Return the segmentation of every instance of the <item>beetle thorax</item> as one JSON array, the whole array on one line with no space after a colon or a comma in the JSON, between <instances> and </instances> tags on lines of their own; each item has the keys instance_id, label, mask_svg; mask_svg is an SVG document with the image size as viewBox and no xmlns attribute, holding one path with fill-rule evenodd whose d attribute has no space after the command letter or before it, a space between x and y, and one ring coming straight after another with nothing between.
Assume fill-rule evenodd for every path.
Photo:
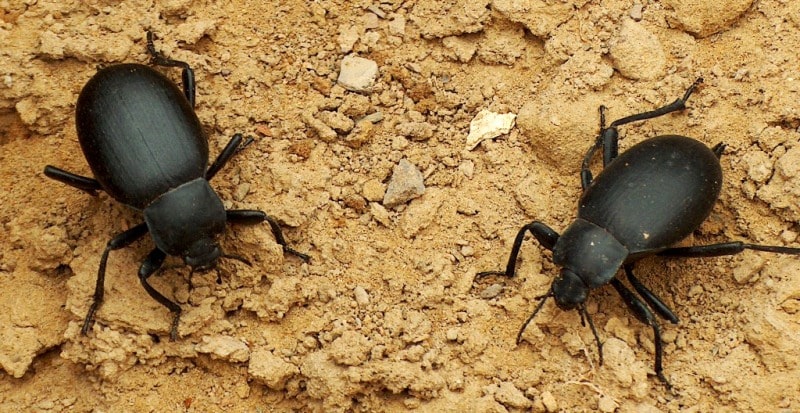
<instances>
[{"instance_id":1,"label":"beetle thorax","mask_svg":"<svg viewBox=\"0 0 800 413\"><path fill-rule=\"evenodd\" d=\"M145 221L157 247L168 254L183 257L186 263L194 267L212 267L221 253L215 237L224 231L226 220L226 213L222 202L204 178L198 178L165 193L144 209Z\"/></svg>"},{"instance_id":2,"label":"beetle thorax","mask_svg":"<svg viewBox=\"0 0 800 413\"><path fill-rule=\"evenodd\" d=\"M628 249L606 230L586 220L578 218L560 236L553 249L553 262L563 268L562 278L567 270L572 274L577 276L587 288L592 289L597 288L609 282L615 275L628 256Z\"/></svg>"}]
</instances>

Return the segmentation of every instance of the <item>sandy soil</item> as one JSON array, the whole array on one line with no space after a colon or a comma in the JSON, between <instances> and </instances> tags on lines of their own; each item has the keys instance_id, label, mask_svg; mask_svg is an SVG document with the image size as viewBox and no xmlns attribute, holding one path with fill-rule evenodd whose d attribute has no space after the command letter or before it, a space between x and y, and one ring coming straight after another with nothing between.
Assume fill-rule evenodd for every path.
<instances>
[{"instance_id":1,"label":"sandy soil","mask_svg":"<svg viewBox=\"0 0 800 413\"><path fill-rule=\"evenodd\" d=\"M705 79L684 112L621 128L621 149L657 134L684 134L710 145L725 141L723 192L711 216L686 244L705 244L731 239L798 247L800 185L800 2L794 0L664 1L419 0L343 1L76 1L0 1L0 225L0 404L3 411L226 412L343 411L434 412L577 411L633 412L800 411L800 259L750 251L735 257L687 260L648 258L637 265L640 278L671 305L682 322L664 325L665 373L675 388L670 393L653 376L653 333L633 317L612 288L597 289L589 298L589 309L605 344L605 364L600 367L592 335L575 312L562 312L550 301L515 346L516 333L557 272L548 253L531 240L523 246L516 279L472 282L476 272L504 267L516 230L536 218L562 231L573 218L579 193L579 162L598 130L597 106L606 104L611 120L677 99L697 76ZM170 314L143 291L134 274L153 243L148 238L110 256L105 302L88 337L79 335L105 242L142 219L103 194L93 197L42 176L48 163L82 174L90 174L77 142L73 116L77 93L99 65L148 61L143 42L147 28L157 33L157 47L170 57L190 62L197 74L197 113L207 129L213 157L236 131L258 139L212 182L228 207L263 209L280 220L291 245L314 256L309 265L281 252L267 226L229 228L221 241L225 249L253 260L252 267L230 260L188 282L189 269L174 257L152 283L184 308L179 341L167 341ZM395 165L405 158L424 175L425 194L391 209L382 202ZM464 148L470 121L482 109L518 115L513 131L469 150ZM355 93L337 84L341 61L348 54L372 60L380 71L370 90Z\"/></svg>"}]
</instances>

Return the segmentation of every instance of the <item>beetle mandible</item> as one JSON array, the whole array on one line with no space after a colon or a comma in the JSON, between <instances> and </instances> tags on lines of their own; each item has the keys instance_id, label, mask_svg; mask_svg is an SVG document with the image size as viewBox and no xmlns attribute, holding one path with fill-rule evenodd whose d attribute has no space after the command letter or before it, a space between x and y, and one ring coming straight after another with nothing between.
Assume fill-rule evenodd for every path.
<instances>
[{"instance_id":1,"label":"beetle mandible","mask_svg":"<svg viewBox=\"0 0 800 413\"><path fill-rule=\"evenodd\" d=\"M308 261L309 257L288 247L276 220L259 210L226 210L216 192L210 187L209 182L232 157L253 140L235 134L213 163L208 167L209 146L198 118L194 111L195 95L194 73L188 63L167 58L155 50L152 33L147 31L147 49L153 65L182 68L182 89L161 73L148 66L140 64L119 64L100 69L83 87L76 105L76 125L79 142L94 177L85 177L48 165L43 172L47 176L93 195L102 190L121 203L142 212L145 221L111 238L101 256L92 303L80 331L85 335L91 327L95 314L103 300L105 271L110 251L125 248L149 232L156 246L142 262L138 274L141 283L150 296L173 312L170 339L177 339L181 307L163 295L149 284L148 280L162 265L167 255L180 256L193 270L206 270L215 266L219 258L231 258L250 264L243 257L223 253L216 239L224 230L227 222L251 225L267 221L277 241L286 252Z\"/></svg>"},{"instance_id":2,"label":"beetle mandible","mask_svg":"<svg viewBox=\"0 0 800 413\"><path fill-rule=\"evenodd\" d=\"M540 221L534 221L522 227L516 236L505 271L478 272L475 279L491 275L514 276L517 258L527 231L546 249L552 251L552 262L561 268L559 276L554 279L548 292L538 297L539 302L517 334L517 345L521 342L523 332L551 296L561 310L578 310L582 323L588 321L598 348L600 365L603 361L601 341L584 304L591 290L611 284L637 319L653 328L655 347L655 375L669 388L662 366L663 350L659 325L650 308L670 322L677 323L679 319L664 302L636 278L633 271L635 262L650 255L681 257L710 257L736 254L748 249L785 254L800 254L800 248L752 244L735 241L702 246L674 247L675 244L695 231L710 214L722 186L722 171L719 159L725 147L722 142L711 148L692 138L675 135L664 135L647 139L618 154L618 127L632 122L649 119L685 109L685 103L701 82L701 77L690 86L682 97L661 108L621 118L605 127L605 107L600 106L600 132L583 159L580 176L583 192L578 204L577 218L560 234ZM594 180L589 167L594 154L602 148L603 169ZM615 277L621 267L637 295Z\"/></svg>"}]
</instances>

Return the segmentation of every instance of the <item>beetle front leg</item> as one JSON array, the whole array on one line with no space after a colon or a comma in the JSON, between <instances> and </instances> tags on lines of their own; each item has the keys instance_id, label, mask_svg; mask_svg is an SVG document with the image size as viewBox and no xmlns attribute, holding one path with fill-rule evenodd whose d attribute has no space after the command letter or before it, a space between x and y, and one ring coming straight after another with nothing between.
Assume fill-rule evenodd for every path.
<instances>
[{"instance_id":1,"label":"beetle front leg","mask_svg":"<svg viewBox=\"0 0 800 413\"><path fill-rule=\"evenodd\" d=\"M102 188L98 181L92 178L77 175L56 167L49 165L47 165L44 170L44 174L48 177L88 193L94 196L97 191L101 191Z\"/></svg>"},{"instance_id":2,"label":"beetle front leg","mask_svg":"<svg viewBox=\"0 0 800 413\"><path fill-rule=\"evenodd\" d=\"M93 301L88 311L81 329L81 334L86 335L94 319L94 315L101 304L104 296L104 281L107 262L110 251L120 249L128 246L142 237L149 231L146 223L142 223L117 235L109 241L101 257L96 283Z\"/></svg>"},{"instance_id":3,"label":"beetle front leg","mask_svg":"<svg viewBox=\"0 0 800 413\"><path fill-rule=\"evenodd\" d=\"M173 319L170 331L170 341L177 341L179 319L182 311L179 305L173 302L164 296L148 283L147 279L160 269L166 257L166 253L155 247L148 255L142 263L139 270L138 275L141 283L149 295L161 304L169 309L173 314Z\"/></svg>"},{"instance_id":4,"label":"beetle front leg","mask_svg":"<svg viewBox=\"0 0 800 413\"><path fill-rule=\"evenodd\" d=\"M282 246L284 252L294 255L306 262L310 261L310 256L299 252L289 247L283 236L282 231L277 221L262 211L256 210L226 210L227 220L232 223L239 224L252 225L267 221L270 226L277 243Z\"/></svg>"},{"instance_id":5,"label":"beetle front leg","mask_svg":"<svg viewBox=\"0 0 800 413\"><path fill-rule=\"evenodd\" d=\"M476 274L476 279L491 275L502 275L510 278L514 276L517 258L526 232L530 231L541 245L548 250L552 250L556 243L559 237L558 233L544 223L535 221L522 227L519 231L515 239L505 271L486 271Z\"/></svg>"}]
</instances>

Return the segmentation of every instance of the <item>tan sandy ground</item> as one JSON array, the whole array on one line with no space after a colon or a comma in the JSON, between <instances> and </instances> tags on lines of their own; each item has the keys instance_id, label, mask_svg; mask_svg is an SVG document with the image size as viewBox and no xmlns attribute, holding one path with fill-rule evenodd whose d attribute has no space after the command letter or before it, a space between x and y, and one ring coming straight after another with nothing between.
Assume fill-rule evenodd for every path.
<instances>
[{"instance_id":1,"label":"tan sandy ground","mask_svg":"<svg viewBox=\"0 0 800 413\"><path fill-rule=\"evenodd\" d=\"M564 313L549 302L515 347L516 332L556 273L548 252L528 240L522 250L517 278L472 283L475 272L503 267L517 229L536 218L562 231L573 217L579 193L578 167L598 128L597 106L606 104L613 119L675 100L697 76L706 78L684 112L621 128L621 149L659 133L685 134L711 145L724 140L724 188L713 213L687 245L735 239L797 247L800 192L800 2L795 0L669 1L662 2L501 0L259 1L91 1L7 0L0 2L0 397L1 411L194 412L374 411L487 412L524 411L800 411L800 258L750 252L734 257L688 260L647 259L638 265L639 277L674 308L682 323L664 326L665 372L675 388L670 393L651 375L654 347L651 331L636 321L610 287L593 292L588 307L605 343L605 364L599 367L593 337L575 312ZM184 309L178 342L166 341L170 314L143 291L134 273L152 244L149 238L110 256L105 302L88 337L77 334L91 298L100 252L113 235L139 222L140 217L103 195L92 197L42 176L46 163L89 175L77 142L73 114L78 92L100 64L147 61L143 35L148 28L158 33L158 47L169 56L190 62L198 76L197 112L207 129L213 157L236 131L259 138L213 181L228 207L262 209L281 220L290 244L314 256L310 265L282 254L266 225L227 230L222 246L253 261L252 267L228 260L188 284L188 269L175 257L152 283ZM405 157L425 175L426 194L396 208L383 208L381 200L393 167ZM508 134L465 151L469 121L482 109L518 114L516 127ZM336 84L342 58L350 53L376 62L380 71L371 92L353 93ZM380 111L379 123L354 122Z\"/></svg>"}]
</instances>

